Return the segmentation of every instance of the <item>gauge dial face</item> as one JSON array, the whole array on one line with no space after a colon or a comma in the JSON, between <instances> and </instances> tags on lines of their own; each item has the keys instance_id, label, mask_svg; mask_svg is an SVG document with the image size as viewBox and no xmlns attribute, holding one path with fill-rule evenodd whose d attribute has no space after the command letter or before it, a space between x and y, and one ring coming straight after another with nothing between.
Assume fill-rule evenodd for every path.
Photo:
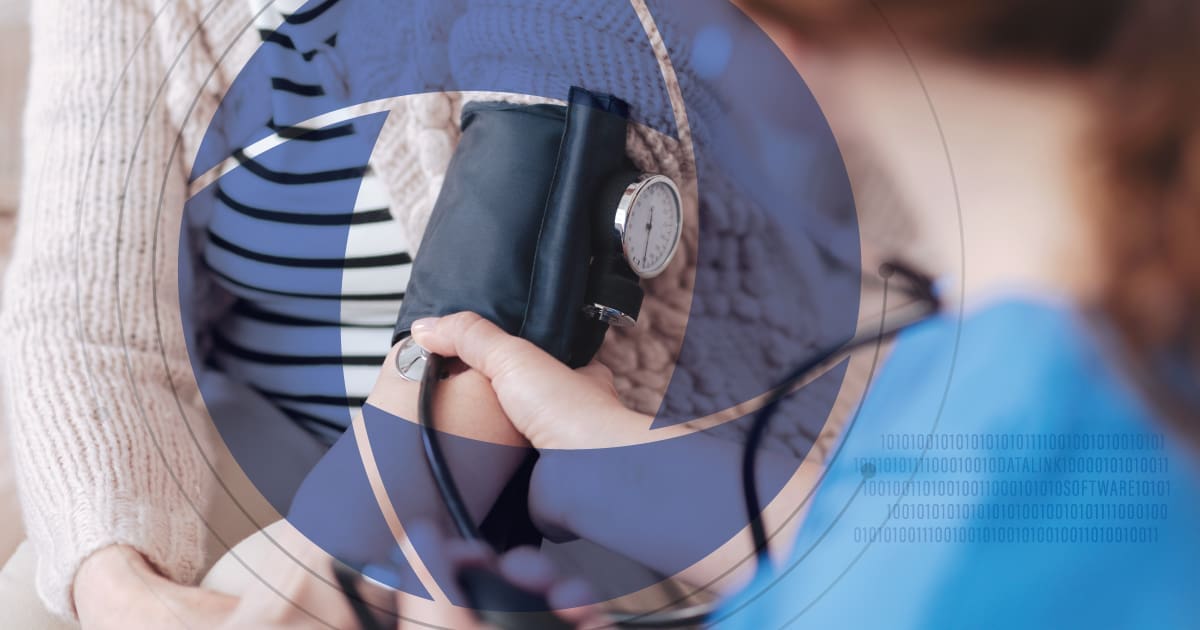
<instances>
[{"instance_id":1,"label":"gauge dial face","mask_svg":"<svg viewBox=\"0 0 1200 630\"><path fill-rule=\"evenodd\" d=\"M622 244L627 261L634 272L644 278L656 277L665 270L678 248L682 229L682 207L678 190L671 180L662 176L655 176L646 180L632 193L633 199L622 205L627 207L622 225Z\"/></svg>"}]
</instances>

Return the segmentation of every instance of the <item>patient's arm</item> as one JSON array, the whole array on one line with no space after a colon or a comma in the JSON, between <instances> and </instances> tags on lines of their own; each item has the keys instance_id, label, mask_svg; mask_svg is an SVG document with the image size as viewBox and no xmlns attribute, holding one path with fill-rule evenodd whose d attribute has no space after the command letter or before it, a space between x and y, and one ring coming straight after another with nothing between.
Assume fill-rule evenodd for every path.
<instances>
[{"instance_id":1,"label":"patient's arm","mask_svg":"<svg viewBox=\"0 0 1200 630\"><path fill-rule=\"evenodd\" d=\"M530 493L530 507L544 529L557 529L588 539L669 575L685 569L685 578L705 585L720 576L726 576L718 588L734 588L753 573L753 545L746 524L741 487L742 445L677 426L650 430L653 419L623 407L612 388L610 373L596 365L573 371L527 341L509 335L476 314L462 313L413 326L418 343L445 356L457 356L487 376L511 422L542 452ZM760 497L772 497L784 480L792 479L774 507L763 514L767 532L776 532L772 553L785 554L798 522L791 508L800 505L817 478L817 466L799 462L797 457L761 450L757 467ZM706 560L690 567L691 560L707 556ZM654 439L654 447L638 446Z\"/></svg>"},{"instance_id":2,"label":"patient's arm","mask_svg":"<svg viewBox=\"0 0 1200 630\"><path fill-rule=\"evenodd\" d=\"M403 536L403 525L417 519L450 522L431 478L416 423L419 384L403 379L394 368L395 346L382 368L363 414L309 474L297 494L287 517L298 529L332 555L351 563L386 563L396 548L396 539ZM434 407L442 444L455 478L476 522L480 522L529 451L527 443L506 418L487 379L474 370L464 370L450 376L439 385Z\"/></svg>"}]
</instances>

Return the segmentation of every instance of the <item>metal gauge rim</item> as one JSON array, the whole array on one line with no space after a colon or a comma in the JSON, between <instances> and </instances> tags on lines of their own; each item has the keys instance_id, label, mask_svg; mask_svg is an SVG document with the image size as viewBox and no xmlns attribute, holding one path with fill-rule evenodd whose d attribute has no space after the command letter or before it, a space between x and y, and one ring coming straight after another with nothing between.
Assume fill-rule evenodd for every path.
<instances>
[{"instance_id":1,"label":"metal gauge rim","mask_svg":"<svg viewBox=\"0 0 1200 630\"><path fill-rule=\"evenodd\" d=\"M634 273L644 279L654 278L662 274L669 266L678 252L683 230L683 208L682 197L676 183L669 177L659 174L648 174L641 177L627 187L617 208L614 223L621 246L622 252ZM653 186L661 183L668 187L675 199L675 210L677 218L677 226L670 251L661 264L652 270L642 271L634 268L626 240L627 225L631 213L640 195Z\"/></svg>"}]
</instances>

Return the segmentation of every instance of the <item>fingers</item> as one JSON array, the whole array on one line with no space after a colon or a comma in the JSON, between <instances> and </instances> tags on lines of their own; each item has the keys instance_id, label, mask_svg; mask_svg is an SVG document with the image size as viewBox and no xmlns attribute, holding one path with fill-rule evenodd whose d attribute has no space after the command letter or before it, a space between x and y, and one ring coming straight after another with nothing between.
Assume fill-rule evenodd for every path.
<instances>
[{"instance_id":1,"label":"fingers","mask_svg":"<svg viewBox=\"0 0 1200 630\"><path fill-rule=\"evenodd\" d=\"M513 427L537 449L591 448L601 436L592 433L599 427L612 426L608 421L614 414L627 412L615 394L611 372L599 365L588 366L578 373L528 341L508 334L487 320L474 313L460 313L441 318L415 321L412 329L415 340L428 350L444 356L456 356L488 379Z\"/></svg>"},{"instance_id":2,"label":"fingers","mask_svg":"<svg viewBox=\"0 0 1200 630\"><path fill-rule=\"evenodd\" d=\"M587 622L603 619L601 608L591 603L595 601L593 592L586 582L577 578L561 579L554 565L545 554L532 547L521 547L504 554L499 561L500 573L514 585L533 593L544 593L550 609L556 611L559 617L575 626L583 625Z\"/></svg>"},{"instance_id":3,"label":"fingers","mask_svg":"<svg viewBox=\"0 0 1200 630\"><path fill-rule=\"evenodd\" d=\"M555 583L557 572L554 566L546 556L532 547L521 547L504 554L499 561L499 567L501 574L513 584L523 589L534 592L541 593L547 592Z\"/></svg>"},{"instance_id":4,"label":"fingers","mask_svg":"<svg viewBox=\"0 0 1200 630\"><path fill-rule=\"evenodd\" d=\"M421 559L432 576L442 578L455 575L457 569L466 566L485 566L492 561L493 553L483 542L463 540L459 538L448 538L432 523L425 521L416 521L406 526L406 534L414 548L420 550ZM462 595L456 582L452 579L439 581L444 593L453 601L462 601Z\"/></svg>"},{"instance_id":5,"label":"fingers","mask_svg":"<svg viewBox=\"0 0 1200 630\"><path fill-rule=\"evenodd\" d=\"M437 577L439 586L451 602L460 602L464 599L455 579L445 579L455 575L458 569L465 566L485 566L492 561L493 555L488 547L480 542L471 542L456 538L446 538L437 526L427 521L415 521L406 525L406 534L412 546L420 551L421 560L432 575ZM399 590L395 595L400 621L397 626L401 630L435 627L454 628L478 628L479 624L473 612L469 609L456 607L445 601L432 601Z\"/></svg>"},{"instance_id":6,"label":"fingers","mask_svg":"<svg viewBox=\"0 0 1200 630\"><path fill-rule=\"evenodd\" d=\"M414 522L407 527L407 534L414 544L421 543L422 559L434 575L455 576L463 568L474 567L496 570L507 581L517 588L545 596L550 608L564 620L576 626L603 625L604 617L601 609L593 604L595 597L586 583L578 579L561 579L552 561L543 553L532 547L518 548L497 558L485 544L453 538L444 538L436 527L426 522ZM466 608L442 609L436 617L440 625L451 627L477 627L478 620ZM457 582L452 579L441 586L452 600L463 601ZM408 601L410 608L407 615L403 607L400 611L402 617L407 616L427 622L431 621L412 609L412 599L400 595L401 605Z\"/></svg>"},{"instance_id":7,"label":"fingers","mask_svg":"<svg viewBox=\"0 0 1200 630\"><path fill-rule=\"evenodd\" d=\"M491 322L474 313L464 312L440 318L419 320L413 324L412 332L416 341L429 351L446 356L457 356L466 364L482 373L500 390L497 381L515 380L537 383L547 379L552 380L570 372L567 368L541 349L526 340L508 334Z\"/></svg>"},{"instance_id":8,"label":"fingers","mask_svg":"<svg viewBox=\"0 0 1200 630\"><path fill-rule=\"evenodd\" d=\"M512 422L530 440L535 439L528 426L533 410L545 407L547 394L554 390L566 388L574 374L570 369L532 343L504 332L496 325L474 313L458 313L438 319L418 320L413 326L413 335L416 341L431 352L448 356L455 356L490 380Z\"/></svg>"}]
</instances>

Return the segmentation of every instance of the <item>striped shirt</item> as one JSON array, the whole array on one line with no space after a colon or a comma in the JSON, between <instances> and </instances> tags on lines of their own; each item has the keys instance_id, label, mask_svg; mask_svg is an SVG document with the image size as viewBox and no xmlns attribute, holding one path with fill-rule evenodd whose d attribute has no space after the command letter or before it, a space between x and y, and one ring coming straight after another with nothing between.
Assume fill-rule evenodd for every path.
<instances>
[{"instance_id":1,"label":"striped shirt","mask_svg":"<svg viewBox=\"0 0 1200 630\"><path fill-rule=\"evenodd\" d=\"M387 193L369 166L369 146L361 121L339 123L320 129L303 128L302 122L331 109L329 57L335 54L339 1L275 1L263 10L263 0L259 1L257 22L270 75L271 117L261 123L285 142L261 155L249 156L242 149L233 152L240 166L222 177L215 187L216 205L207 229L202 260L217 282L236 298L233 307L216 323L209 363L259 392L291 418L323 441L333 443L348 426L350 411L364 404L390 346L391 334L411 269L411 260L401 228L389 212ZM327 200L353 198L346 187L358 189L353 207L336 207Z\"/></svg>"}]
</instances>

